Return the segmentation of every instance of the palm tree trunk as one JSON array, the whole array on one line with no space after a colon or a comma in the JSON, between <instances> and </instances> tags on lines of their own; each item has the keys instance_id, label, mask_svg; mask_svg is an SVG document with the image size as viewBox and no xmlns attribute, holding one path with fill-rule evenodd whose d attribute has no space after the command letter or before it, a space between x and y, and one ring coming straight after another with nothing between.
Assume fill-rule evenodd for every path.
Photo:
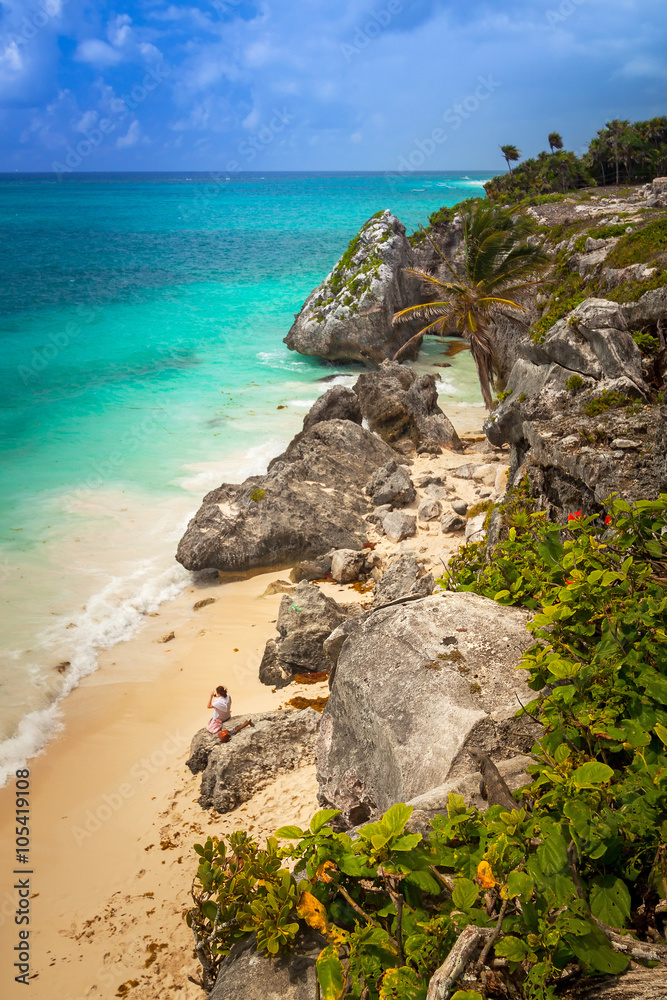
<instances>
[{"instance_id":1,"label":"palm tree trunk","mask_svg":"<svg viewBox=\"0 0 667 1000\"><path fill-rule=\"evenodd\" d=\"M480 325L476 332L463 334L470 343L472 356L475 362L483 398L487 410L492 411L493 403L491 392L493 385L493 374L494 368L493 361L492 340L490 332L487 328Z\"/></svg>"}]
</instances>

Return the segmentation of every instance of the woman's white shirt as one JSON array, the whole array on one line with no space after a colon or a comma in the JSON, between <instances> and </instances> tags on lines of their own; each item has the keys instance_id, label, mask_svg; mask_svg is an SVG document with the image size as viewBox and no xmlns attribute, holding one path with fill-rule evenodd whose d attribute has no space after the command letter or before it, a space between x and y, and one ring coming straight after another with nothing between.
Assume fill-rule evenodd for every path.
<instances>
[{"instance_id":1,"label":"woman's white shirt","mask_svg":"<svg viewBox=\"0 0 667 1000\"><path fill-rule=\"evenodd\" d=\"M220 696L213 699L211 704L215 712L215 716L223 722L231 716L231 695L226 696Z\"/></svg>"}]
</instances>

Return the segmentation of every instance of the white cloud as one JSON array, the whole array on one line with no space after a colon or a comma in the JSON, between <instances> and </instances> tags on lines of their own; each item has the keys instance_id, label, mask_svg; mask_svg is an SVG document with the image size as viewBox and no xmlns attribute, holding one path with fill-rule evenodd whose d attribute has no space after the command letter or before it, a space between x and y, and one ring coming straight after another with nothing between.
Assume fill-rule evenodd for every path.
<instances>
[{"instance_id":1,"label":"white cloud","mask_svg":"<svg viewBox=\"0 0 667 1000\"><path fill-rule=\"evenodd\" d=\"M638 56L628 61L620 70L620 75L629 78L639 78L646 77L654 79L667 77L667 65L652 56Z\"/></svg>"},{"instance_id":2,"label":"white cloud","mask_svg":"<svg viewBox=\"0 0 667 1000\"><path fill-rule=\"evenodd\" d=\"M132 22L131 18L126 14L116 16L114 20L110 22L107 28L107 37L112 45L117 48L123 47L131 40L132 34L132 30L130 26Z\"/></svg>"},{"instance_id":3,"label":"white cloud","mask_svg":"<svg viewBox=\"0 0 667 1000\"><path fill-rule=\"evenodd\" d=\"M123 57L119 51L104 41L97 39L87 39L80 43L76 50L75 57L78 61L88 63L98 68L105 68L119 63Z\"/></svg>"},{"instance_id":4,"label":"white cloud","mask_svg":"<svg viewBox=\"0 0 667 1000\"><path fill-rule=\"evenodd\" d=\"M138 120L134 120L130 126L127 133L117 139L116 146L118 149L127 148L136 145L141 138L141 128Z\"/></svg>"}]
</instances>

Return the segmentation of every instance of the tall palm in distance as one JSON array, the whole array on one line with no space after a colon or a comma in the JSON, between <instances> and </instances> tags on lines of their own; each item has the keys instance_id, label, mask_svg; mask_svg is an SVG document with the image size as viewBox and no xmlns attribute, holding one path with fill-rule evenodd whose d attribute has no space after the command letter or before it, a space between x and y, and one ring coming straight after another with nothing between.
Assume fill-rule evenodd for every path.
<instances>
[{"instance_id":1,"label":"tall palm in distance","mask_svg":"<svg viewBox=\"0 0 667 1000\"><path fill-rule=\"evenodd\" d=\"M552 153L556 150L562 150L564 145L562 137L559 132L551 132L548 136L548 142Z\"/></svg>"},{"instance_id":2,"label":"tall palm in distance","mask_svg":"<svg viewBox=\"0 0 667 1000\"><path fill-rule=\"evenodd\" d=\"M506 161L510 174L512 171L511 163L519 160L523 152L514 145L509 144L500 146L501 151Z\"/></svg>"},{"instance_id":3,"label":"tall palm in distance","mask_svg":"<svg viewBox=\"0 0 667 1000\"><path fill-rule=\"evenodd\" d=\"M399 323L418 318L431 321L403 345L393 359L398 360L407 347L425 335L458 331L469 343L476 366L483 398L488 411L493 407L492 393L495 372L492 315L504 307L512 311L522 311L523 307L511 298L533 284L537 275L549 259L542 249L527 241L533 230L533 222L525 216L514 216L511 210L480 200L465 213L463 220L463 253L459 274L433 244L451 273L453 281L443 281L423 269L411 269L407 272L418 276L439 300L408 307L395 314L393 322Z\"/></svg>"},{"instance_id":4,"label":"tall palm in distance","mask_svg":"<svg viewBox=\"0 0 667 1000\"><path fill-rule=\"evenodd\" d=\"M630 120L622 120L616 119L606 123L606 128L609 140L614 154L616 180L615 182L617 187L620 183L619 178L619 146L623 140L630 124Z\"/></svg>"}]
</instances>

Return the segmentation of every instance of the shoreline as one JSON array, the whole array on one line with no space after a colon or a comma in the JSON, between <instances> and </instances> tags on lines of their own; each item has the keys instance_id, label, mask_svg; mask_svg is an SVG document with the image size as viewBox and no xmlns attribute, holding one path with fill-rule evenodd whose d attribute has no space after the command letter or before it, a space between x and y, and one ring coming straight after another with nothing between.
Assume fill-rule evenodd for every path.
<instances>
[{"instance_id":1,"label":"shoreline","mask_svg":"<svg viewBox=\"0 0 667 1000\"><path fill-rule=\"evenodd\" d=\"M30 932L32 996L38 999L83 1000L129 995L134 1000L153 1000L172 988L184 1000L200 1000L203 992L186 977L199 975L190 933L182 917L195 869L194 842L243 826L261 840L285 823L307 823L317 807L315 769L312 765L278 779L231 813L204 812L196 803L200 778L183 768L192 737L209 719L206 702L212 686L223 682L231 691L235 716L276 709L298 694L311 697L327 693L327 683L273 690L260 683L258 671L266 640L274 636L281 594L262 596L270 582L288 577L283 568L250 574L244 580L193 583L149 617L133 637L99 654L100 664L62 703L63 729L29 765L31 790L31 917ZM11 999L24 995L9 974L18 927L12 922L17 890L13 888L12 859L7 857L0 881L1 960ZM461 535L444 536L429 529L393 548L446 553L458 548ZM476 406L447 407L447 412L462 436L477 435L484 411ZM3 842L13 846L14 781L0 791ZM412 472L434 465L444 469L464 464L464 455L447 451L437 458L418 456ZM351 587L326 583L324 591L342 602L361 599ZM215 601L195 612L193 604L209 596Z\"/></svg>"}]
</instances>

